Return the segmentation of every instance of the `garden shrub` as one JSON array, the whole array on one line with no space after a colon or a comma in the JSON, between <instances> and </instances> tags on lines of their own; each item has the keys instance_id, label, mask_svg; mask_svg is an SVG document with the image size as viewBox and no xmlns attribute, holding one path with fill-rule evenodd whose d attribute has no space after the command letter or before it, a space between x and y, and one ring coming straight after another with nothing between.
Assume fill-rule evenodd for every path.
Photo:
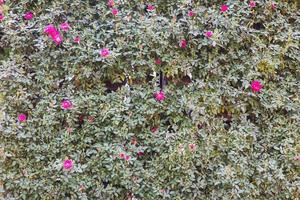
<instances>
[{"instance_id":1,"label":"garden shrub","mask_svg":"<svg viewBox=\"0 0 300 200\"><path fill-rule=\"evenodd\" d=\"M220 1L159 0L155 1L122 0L108 1L31 0L2 1L0 23L1 43L0 54L1 158L0 178L2 187L2 199L124 199L130 198L145 199L297 199L300 195L299 187L300 83L300 53L299 49L300 33L299 1L240 1L236 0Z\"/></svg>"}]
</instances>

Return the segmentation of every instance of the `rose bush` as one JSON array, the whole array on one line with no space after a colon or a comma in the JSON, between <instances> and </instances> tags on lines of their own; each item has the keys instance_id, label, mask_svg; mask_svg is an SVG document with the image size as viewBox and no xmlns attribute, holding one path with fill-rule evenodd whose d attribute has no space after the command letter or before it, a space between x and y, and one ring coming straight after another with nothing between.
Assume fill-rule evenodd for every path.
<instances>
[{"instance_id":1,"label":"rose bush","mask_svg":"<svg viewBox=\"0 0 300 200\"><path fill-rule=\"evenodd\" d=\"M95 1L68 0L52 1L7 0L0 2L0 78L0 96L1 166L0 170L1 194L4 199L123 199L127 198L148 199L296 199L300 194L299 187L300 85L299 80L300 74L299 65L300 17L298 1L241 1L237 0L219 1L160 0L154 1L123 0Z\"/></svg>"}]
</instances>

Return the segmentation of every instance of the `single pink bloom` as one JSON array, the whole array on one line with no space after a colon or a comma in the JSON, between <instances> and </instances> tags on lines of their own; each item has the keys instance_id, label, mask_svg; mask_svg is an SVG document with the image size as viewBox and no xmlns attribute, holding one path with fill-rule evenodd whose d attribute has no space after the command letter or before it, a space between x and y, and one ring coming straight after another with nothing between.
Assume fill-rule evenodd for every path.
<instances>
[{"instance_id":1,"label":"single pink bloom","mask_svg":"<svg viewBox=\"0 0 300 200\"><path fill-rule=\"evenodd\" d=\"M274 11L277 7L277 4L274 2L273 3L272 1L271 6Z\"/></svg>"},{"instance_id":2,"label":"single pink bloom","mask_svg":"<svg viewBox=\"0 0 300 200\"><path fill-rule=\"evenodd\" d=\"M300 161L300 155L295 158L299 161Z\"/></svg>"},{"instance_id":3,"label":"single pink bloom","mask_svg":"<svg viewBox=\"0 0 300 200\"><path fill-rule=\"evenodd\" d=\"M108 48L102 48L104 49L100 50L100 53L101 57L106 57L110 55L110 52Z\"/></svg>"},{"instance_id":4,"label":"single pink bloom","mask_svg":"<svg viewBox=\"0 0 300 200\"><path fill-rule=\"evenodd\" d=\"M64 160L63 164L63 168L66 170L71 170L73 168L73 164L74 165L72 160L68 159L69 160Z\"/></svg>"},{"instance_id":5,"label":"single pink bloom","mask_svg":"<svg viewBox=\"0 0 300 200\"><path fill-rule=\"evenodd\" d=\"M20 122L25 122L27 118L27 116L26 115L22 113L23 114L19 114L18 119Z\"/></svg>"},{"instance_id":6,"label":"single pink bloom","mask_svg":"<svg viewBox=\"0 0 300 200\"><path fill-rule=\"evenodd\" d=\"M112 13L115 17L118 13L118 9L114 8L112 9Z\"/></svg>"},{"instance_id":7,"label":"single pink bloom","mask_svg":"<svg viewBox=\"0 0 300 200\"><path fill-rule=\"evenodd\" d=\"M69 24L67 22L63 22L65 23L60 24L60 28L64 31L66 32L71 28Z\"/></svg>"},{"instance_id":8,"label":"single pink bloom","mask_svg":"<svg viewBox=\"0 0 300 200\"><path fill-rule=\"evenodd\" d=\"M252 80L251 87L252 91L255 92L260 92L263 86L262 85L259 81L255 80L253 82Z\"/></svg>"},{"instance_id":9,"label":"single pink bloom","mask_svg":"<svg viewBox=\"0 0 300 200\"><path fill-rule=\"evenodd\" d=\"M147 5L147 11L151 11L155 10L155 6L153 5Z\"/></svg>"},{"instance_id":10,"label":"single pink bloom","mask_svg":"<svg viewBox=\"0 0 300 200\"><path fill-rule=\"evenodd\" d=\"M1 12L0 15L0 21L3 21L5 17Z\"/></svg>"},{"instance_id":11,"label":"single pink bloom","mask_svg":"<svg viewBox=\"0 0 300 200\"><path fill-rule=\"evenodd\" d=\"M192 144L194 143L190 144L189 145L189 150L193 152L194 151L196 150L196 144Z\"/></svg>"},{"instance_id":12,"label":"single pink bloom","mask_svg":"<svg viewBox=\"0 0 300 200\"><path fill-rule=\"evenodd\" d=\"M89 116L88 118L88 122L91 123L93 123L95 118L93 116Z\"/></svg>"},{"instance_id":13,"label":"single pink bloom","mask_svg":"<svg viewBox=\"0 0 300 200\"><path fill-rule=\"evenodd\" d=\"M184 39L183 38L180 42L179 46L182 48L186 48L187 46L187 41Z\"/></svg>"},{"instance_id":14,"label":"single pink bloom","mask_svg":"<svg viewBox=\"0 0 300 200\"><path fill-rule=\"evenodd\" d=\"M207 31L206 30L205 35L207 38L211 38L213 36L213 32L211 31Z\"/></svg>"},{"instance_id":15,"label":"single pink bloom","mask_svg":"<svg viewBox=\"0 0 300 200\"><path fill-rule=\"evenodd\" d=\"M80 43L80 38L81 37L77 36L74 38L74 42L78 44Z\"/></svg>"},{"instance_id":16,"label":"single pink bloom","mask_svg":"<svg viewBox=\"0 0 300 200\"><path fill-rule=\"evenodd\" d=\"M188 16L191 17L195 16L196 14L193 10L189 10L188 12Z\"/></svg>"},{"instance_id":17,"label":"single pink bloom","mask_svg":"<svg viewBox=\"0 0 300 200\"><path fill-rule=\"evenodd\" d=\"M144 155L144 152L140 151L137 153L138 158L139 157L140 157Z\"/></svg>"},{"instance_id":18,"label":"single pink bloom","mask_svg":"<svg viewBox=\"0 0 300 200\"><path fill-rule=\"evenodd\" d=\"M157 65L161 65L162 63L162 62L158 57L155 61L156 66Z\"/></svg>"},{"instance_id":19,"label":"single pink bloom","mask_svg":"<svg viewBox=\"0 0 300 200\"><path fill-rule=\"evenodd\" d=\"M44 29L44 33L48 34L49 35L56 35L58 32L55 27L51 24L49 25L47 25Z\"/></svg>"},{"instance_id":20,"label":"single pink bloom","mask_svg":"<svg viewBox=\"0 0 300 200\"><path fill-rule=\"evenodd\" d=\"M158 127L151 127L150 130L152 133L156 133L158 131Z\"/></svg>"},{"instance_id":21,"label":"single pink bloom","mask_svg":"<svg viewBox=\"0 0 300 200\"><path fill-rule=\"evenodd\" d=\"M4 4L5 2L5 0L0 0L0 5Z\"/></svg>"},{"instance_id":22,"label":"single pink bloom","mask_svg":"<svg viewBox=\"0 0 300 200\"><path fill-rule=\"evenodd\" d=\"M34 16L32 12L30 11L27 12L23 15L25 16L23 16L25 20L31 20L33 17Z\"/></svg>"},{"instance_id":23,"label":"single pink bloom","mask_svg":"<svg viewBox=\"0 0 300 200\"><path fill-rule=\"evenodd\" d=\"M107 3L109 7L113 7L115 3L114 4L114 0L108 0L108 3Z\"/></svg>"},{"instance_id":24,"label":"single pink bloom","mask_svg":"<svg viewBox=\"0 0 300 200\"><path fill-rule=\"evenodd\" d=\"M121 159L125 159L125 155L126 157L125 152L124 154L123 152L119 154L119 156Z\"/></svg>"},{"instance_id":25,"label":"single pink bloom","mask_svg":"<svg viewBox=\"0 0 300 200\"><path fill-rule=\"evenodd\" d=\"M59 34L52 36L53 41L58 45L62 43L62 36Z\"/></svg>"},{"instance_id":26,"label":"single pink bloom","mask_svg":"<svg viewBox=\"0 0 300 200\"><path fill-rule=\"evenodd\" d=\"M69 100L63 100L61 103L61 108L65 110L68 110L72 108L73 106L72 102Z\"/></svg>"},{"instance_id":27,"label":"single pink bloom","mask_svg":"<svg viewBox=\"0 0 300 200\"><path fill-rule=\"evenodd\" d=\"M250 1L249 6L251 8L257 7L256 6L256 2L254 1Z\"/></svg>"},{"instance_id":28,"label":"single pink bloom","mask_svg":"<svg viewBox=\"0 0 300 200\"><path fill-rule=\"evenodd\" d=\"M164 92L162 91L158 91L160 92L156 92L154 95L155 99L158 101L163 101L166 97Z\"/></svg>"},{"instance_id":29,"label":"single pink bloom","mask_svg":"<svg viewBox=\"0 0 300 200\"><path fill-rule=\"evenodd\" d=\"M132 158L128 155L126 155L125 158L126 161L128 161Z\"/></svg>"},{"instance_id":30,"label":"single pink bloom","mask_svg":"<svg viewBox=\"0 0 300 200\"><path fill-rule=\"evenodd\" d=\"M223 4L224 5L221 5L220 9L223 14L225 12L228 11L229 7L227 5Z\"/></svg>"}]
</instances>

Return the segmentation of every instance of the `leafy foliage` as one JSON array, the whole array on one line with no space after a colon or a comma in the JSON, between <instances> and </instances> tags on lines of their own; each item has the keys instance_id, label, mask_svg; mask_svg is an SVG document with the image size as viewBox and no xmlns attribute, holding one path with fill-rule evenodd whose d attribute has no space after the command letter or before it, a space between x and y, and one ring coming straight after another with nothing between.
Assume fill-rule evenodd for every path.
<instances>
[{"instance_id":1,"label":"leafy foliage","mask_svg":"<svg viewBox=\"0 0 300 200\"><path fill-rule=\"evenodd\" d=\"M299 162L295 159L300 153L299 139L300 103L300 73L299 66L300 17L298 1L256 1L255 8L250 8L248 1L229 0L225 2L219 1L160 0L156 1L114 0L114 6L119 12L114 16L111 8L106 1L55 0L51 1L7 0L0 8L5 18L0 23L1 40L0 71L1 164L0 175L5 199L122 199L134 196L139 199L296 199L299 195ZM62 36L63 42L59 46L43 31L48 24L53 24ZM164 73L163 88L166 98L162 101L156 101L152 94L160 90L160 72ZM252 80L259 80L263 86L260 92L252 92L251 85ZM63 170L63 164L66 159L72 160L75 166L70 170ZM66 99L73 103L71 109L63 109L60 103ZM22 17L29 10L35 15L28 21ZM71 26L70 30L64 31L59 25L66 22ZM225 12L220 12L220 6L226 3L230 8ZM109 56L100 56L99 51L108 48ZM24 122L19 121L18 116L22 113L28 117ZM187 40L186 48L180 47L181 40ZM128 156L128 161L120 158L121 152ZM156 6L154 10L146 9L148 5ZM212 31L212 36L205 35L205 31ZM196 14L190 17L188 11L192 11ZM79 36L80 42L73 40ZM191 144L195 144L195 149L191 149Z\"/></svg>"}]
</instances>

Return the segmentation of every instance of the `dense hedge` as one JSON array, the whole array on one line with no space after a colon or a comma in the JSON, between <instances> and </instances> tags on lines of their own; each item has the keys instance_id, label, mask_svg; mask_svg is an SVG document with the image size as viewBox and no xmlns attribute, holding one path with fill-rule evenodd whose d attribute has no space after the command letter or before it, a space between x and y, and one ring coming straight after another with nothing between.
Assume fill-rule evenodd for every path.
<instances>
[{"instance_id":1,"label":"dense hedge","mask_svg":"<svg viewBox=\"0 0 300 200\"><path fill-rule=\"evenodd\" d=\"M1 135L1 158L0 179L3 186L2 197L8 199L120 199L128 198L147 199L296 199L300 196L299 187L300 121L300 65L300 15L298 1L244 1L232 0L224 1L160 0L154 1L122 0L108 1L30 0L10 1L1 1L0 31L1 35L0 75Z\"/></svg>"}]
</instances>

